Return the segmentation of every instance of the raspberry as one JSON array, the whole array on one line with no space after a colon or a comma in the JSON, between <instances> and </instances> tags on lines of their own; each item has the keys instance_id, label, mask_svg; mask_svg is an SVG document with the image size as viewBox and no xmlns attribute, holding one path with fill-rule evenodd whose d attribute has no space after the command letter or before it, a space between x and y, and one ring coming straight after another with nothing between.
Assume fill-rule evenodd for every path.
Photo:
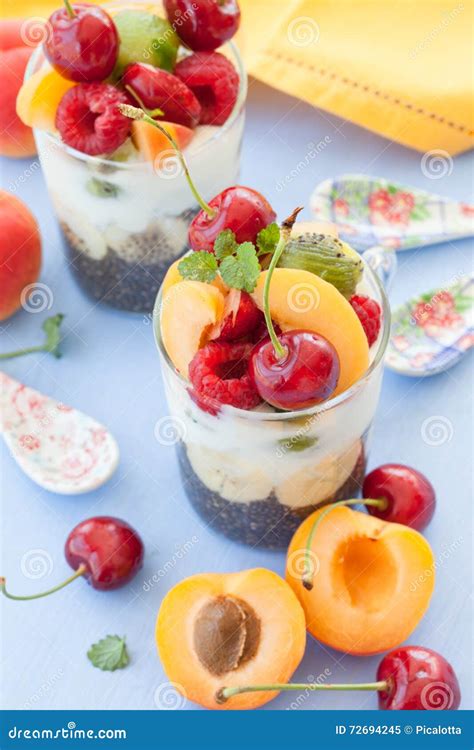
<instances>
[{"instance_id":1,"label":"raspberry","mask_svg":"<svg viewBox=\"0 0 474 750\"><path fill-rule=\"evenodd\" d=\"M366 296L354 295L350 299L350 303L357 315L361 323L370 346L376 341L381 327L381 308L378 302Z\"/></svg>"},{"instance_id":2,"label":"raspberry","mask_svg":"<svg viewBox=\"0 0 474 750\"><path fill-rule=\"evenodd\" d=\"M253 332L256 328L264 319L263 314L255 304L248 293L242 291L240 295L240 302L235 316L231 313L226 317L217 341L234 341Z\"/></svg>"},{"instance_id":3,"label":"raspberry","mask_svg":"<svg viewBox=\"0 0 474 750\"><path fill-rule=\"evenodd\" d=\"M194 93L202 107L200 124L223 125L231 113L237 99L239 84L239 77L232 63L219 52L198 52L185 58L177 64L174 72Z\"/></svg>"},{"instance_id":4,"label":"raspberry","mask_svg":"<svg viewBox=\"0 0 474 750\"><path fill-rule=\"evenodd\" d=\"M131 121L117 110L117 103L130 103L128 96L111 85L99 83L77 84L67 92L60 101L56 114L56 126L64 142L69 146L77 150L90 155L110 154L123 144L129 135Z\"/></svg>"},{"instance_id":5,"label":"raspberry","mask_svg":"<svg viewBox=\"0 0 474 750\"><path fill-rule=\"evenodd\" d=\"M238 408L249 410L258 405L261 400L250 378L248 371L248 360L253 347L247 343L211 342L197 352L189 366L189 376L196 393L195 401L199 404L211 399L221 404L231 405Z\"/></svg>"}]
</instances>

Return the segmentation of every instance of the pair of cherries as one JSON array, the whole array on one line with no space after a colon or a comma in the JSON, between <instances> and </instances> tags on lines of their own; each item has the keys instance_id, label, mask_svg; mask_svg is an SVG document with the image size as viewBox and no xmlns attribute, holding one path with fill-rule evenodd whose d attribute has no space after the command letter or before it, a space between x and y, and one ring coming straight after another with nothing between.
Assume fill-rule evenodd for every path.
<instances>
[{"instance_id":1,"label":"pair of cherries","mask_svg":"<svg viewBox=\"0 0 474 750\"><path fill-rule=\"evenodd\" d=\"M49 33L45 45L45 53L53 67L65 78L77 82L103 81L112 73L117 60L120 41L116 27L110 15L103 9L87 3L77 3L71 4L70 0L64 0L64 6L53 13L48 22ZM238 28L240 20L240 10L236 0L201 0L197 3L193 0L164 0L164 6L170 21L185 44L193 50L214 50L234 35Z\"/></svg>"}]
</instances>

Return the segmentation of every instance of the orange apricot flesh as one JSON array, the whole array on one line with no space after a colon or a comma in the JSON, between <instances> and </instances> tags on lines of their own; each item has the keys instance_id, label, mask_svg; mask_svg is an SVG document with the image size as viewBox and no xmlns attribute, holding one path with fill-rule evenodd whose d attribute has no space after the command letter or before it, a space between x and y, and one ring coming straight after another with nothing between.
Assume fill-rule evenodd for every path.
<instances>
[{"instance_id":1,"label":"orange apricot flesh","mask_svg":"<svg viewBox=\"0 0 474 750\"><path fill-rule=\"evenodd\" d=\"M252 684L287 683L301 661L305 647L306 635L304 614L301 606L288 584L275 573L265 569L253 569L230 574L201 574L185 579L168 592L161 605L156 622L156 643L163 667L169 679L187 699L211 709L253 709L265 704L278 694L274 691L238 695L221 704L215 699L221 688Z\"/></svg>"},{"instance_id":2,"label":"orange apricot flesh","mask_svg":"<svg viewBox=\"0 0 474 750\"><path fill-rule=\"evenodd\" d=\"M426 612L433 592L435 561L430 545L420 533L404 525L385 522L373 516L341 506L335 508L323 518L314 535L308 555L306 551L309 535L315 521L326 509L318 510L306 519L297 530L288 549L286 579L302 604L306 617L308 631L319 641L337 650L356 655L369 655L392 649L409 637ZM313 569L312 588L308 591L302 584L302 574L308 558Z\"/></svg>"}]
</instances>

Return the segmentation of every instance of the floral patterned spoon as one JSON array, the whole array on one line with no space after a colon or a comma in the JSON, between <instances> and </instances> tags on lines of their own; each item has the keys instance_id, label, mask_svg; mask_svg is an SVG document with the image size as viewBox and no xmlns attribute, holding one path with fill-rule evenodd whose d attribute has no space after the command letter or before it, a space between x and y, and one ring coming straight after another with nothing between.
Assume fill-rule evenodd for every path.
<instances>
[{"instance_id":1,"label":"floral patterned spoon","mask_svg":"<svg viewBox=\"0 0 474 750\"><path fill-rule=\"evenodd\" d=\"M360 251L378 245L398 251L474 236L474 206L444 198L419 189L409 188L401 184L365 175L351 174L325 180L316 187L310 199L311 208L317 219L336 223L341 238Z\"/></svg>"},{"instance_id":2,"label":"floral patterned spoon","mask_svg":"<svg viewBox=\"0 0 474 750\"><path fill-rule=\"evenodd\" d=\"M118 465L119 453L116 441L106 428L87 415L38 392L18 382L4 373L0 373L0 428L4 439L13 457L22 470L35 482L46 490L62 494L79 494L96 489L109 479Z\"/></svg>"},{"instance_id":3,"label":"floral patterned spoon","mask_svg":"<svg viewBox=\"0 0 474 750\"><path fill-rule=\"evenodd\" d=\"M392 329L385 360L385 365L401 374L418 377L434 375L456 364L474 344L474 277L459 276L443 289L433 290L410 300L392 312Z\"/></svg>"}]
</instances>

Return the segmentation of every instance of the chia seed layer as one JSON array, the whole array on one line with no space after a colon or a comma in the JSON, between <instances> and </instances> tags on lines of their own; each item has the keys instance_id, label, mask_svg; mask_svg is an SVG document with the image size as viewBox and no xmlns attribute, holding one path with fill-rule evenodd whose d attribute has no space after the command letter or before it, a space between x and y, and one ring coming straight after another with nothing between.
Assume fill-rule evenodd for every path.
<instances>
[{"instance_id":1,"label":"chia seed layer","mask_svg":"<svg viewBox=\"0 0 474 750\"><path fill-rule=\"evenodd\" d=\"M191 504L201 517L213 530L221 533L235 541L253 546L274 549L286 548L296 530L303 520L318 508L329 503L356 497L359 493L365 475L366 459L363 447L351 474L332 496L316 505L308 505L297 509L281 504L273 492L264 500L245 502L234 502L226 500L216 492L211 491L200 479L194 471L189 460L185 444L181 442L177 446L178 461L185 491Z\"/></svg>"},{"instance_id":2,"label":"chia seed layer","mask_svg":"<svg viewBox=\"0 0 474 750\"><path fill-rule=\"evenodd\" d=\"M82 289L95 300L119 309L135 312L150 313L153 309L158 290L171 263L181 256L187 248L186 242L179 246L170 244L167 240L166 234L155 227L144 232L131 234L123 240L124 248L118 253L109 243L103 257L96 259L88 253L83 240L75 234L64 220L60 224L65 242L66 252L72 272ZM177 217L177 221L189 223L197 212L190 210Z\"/></svg>"}]
</instances>

